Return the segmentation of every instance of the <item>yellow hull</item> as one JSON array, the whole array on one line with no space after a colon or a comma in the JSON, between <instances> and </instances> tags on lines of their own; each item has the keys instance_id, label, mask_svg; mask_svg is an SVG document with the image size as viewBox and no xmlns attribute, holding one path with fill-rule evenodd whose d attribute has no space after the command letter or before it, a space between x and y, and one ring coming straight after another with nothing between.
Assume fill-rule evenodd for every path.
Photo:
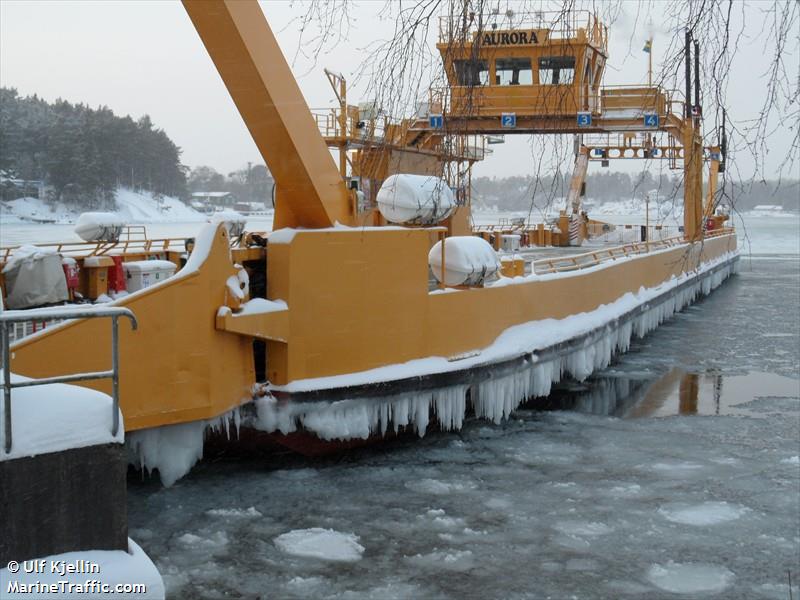
<instances>
[{"instance_id":1,"label":"yellow hull","mask_svg":"<svg viewBox=\"0 0 800 600\"><path fill-rule=\"evenodd\" d=\"M719 259L737 248L733 233L641 255L635 255L570 273L503 280L504 285L444 292L429 290L427 259L432 233L426 230L392 228L283 231L273 235L266 251L267 299L286 301L287 308L270 312L237 313L223 307L232 303L225 281L236 272L224 227L208 227L197 240L198 257L172 279L114 302L132 309L140 323L139 332L120 330L120 401L127 431L212 418L252 400L255 381L253 338L267 341L267 379L275 385L358 372L427 357L459 358L489 346L502 332L515 325L592 311L629 293L658 286L676 276L693 273L702 263ZM89 320L71 322L43 331L12 346L14 372L33 377L108 369L110 335L103 323ZM95 382L85 384L110 392L110 384Z\"/></svg>"}]
</instances>

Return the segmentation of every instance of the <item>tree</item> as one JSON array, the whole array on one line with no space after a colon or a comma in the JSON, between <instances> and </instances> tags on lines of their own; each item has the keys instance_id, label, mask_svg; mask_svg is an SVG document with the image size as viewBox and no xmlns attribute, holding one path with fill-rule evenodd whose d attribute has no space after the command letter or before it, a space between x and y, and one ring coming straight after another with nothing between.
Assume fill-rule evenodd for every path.
<instances>
[{"instance_id":1,"label":"tree","mask_svg":"<svg viewBox=\"0 0 800 600\"><path fill-rule=\"evenodd\" d=\"M122 185L168 195L183 196L186 192L186 172L180 161L181 151L162 130L155 128L147 114L135 122L129 117L118 118L108 107L103 106L93 109L81 104L75 105L60 99L51 105L35 96L22 98L14 89L0 88L0 169L27 180L42 180L52 188L52 201L62 201L88 208L113 208L115 188Z\"/></svg>"}]
</instances>

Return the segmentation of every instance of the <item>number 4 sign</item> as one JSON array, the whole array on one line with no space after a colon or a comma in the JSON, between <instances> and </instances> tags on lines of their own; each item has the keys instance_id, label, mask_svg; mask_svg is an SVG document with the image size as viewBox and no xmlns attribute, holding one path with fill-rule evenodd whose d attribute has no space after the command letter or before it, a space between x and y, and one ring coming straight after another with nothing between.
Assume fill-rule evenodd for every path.
<instances>
[{"instance_id":1,"label":"number 4 sign","mask_svg":"<svg viewBox=\"0 0 800 600\"><path fill-rule=\"evenodd\" d=\"M659 118L658 114L652 113L644 114L644 126L650 128L655 128L659 127Z\"/></svg>"}]
</instances>

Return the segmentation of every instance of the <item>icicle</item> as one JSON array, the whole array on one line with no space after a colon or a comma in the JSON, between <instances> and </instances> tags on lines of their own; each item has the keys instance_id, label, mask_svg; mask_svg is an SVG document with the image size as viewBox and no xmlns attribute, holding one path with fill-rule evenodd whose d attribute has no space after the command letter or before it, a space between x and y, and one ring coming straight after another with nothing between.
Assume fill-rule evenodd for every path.
<instances>
[{"instance_id":1,"label":"icicle","mask_svg":"<svg viewBox=\"0 0 800 600\"><path fill-rule=\"evenodd\" d=\"M560 381L565 372L580 380L584 379L596 370L607 367L615 354L629 349L632 336L642 337L689 304L702 294L707 294L735 271L735 265L729 265L679 290L673 290L669 297L659 299L657 304L650 306L646 300L648 290L639 290L644 311L620 324L616 318L607 323L604 330L570 353L540 363L535 356L533 362L524 364L513 372L492 376L470 387L471 404L477 416L498 423L507 418L526 399L549 395L552 384ZM374 399L365 398L330 403L308 404L279 404L271 397L256 399L258 417L256 426L264 430L288 433L302 426L325 439L342 439L363 438L377 434L384 435L391 428L396 432L413 425L418 435L424 436L430 424L431 410L440 427L445 430L462 428L466 407L466 385L457 385L426 392L407 392L386 398ZM604 390L596 400L601 407L607 408L613 395ZM689 276L683 275L667 283L672 289Z\"/></svg>"}]
</instances>

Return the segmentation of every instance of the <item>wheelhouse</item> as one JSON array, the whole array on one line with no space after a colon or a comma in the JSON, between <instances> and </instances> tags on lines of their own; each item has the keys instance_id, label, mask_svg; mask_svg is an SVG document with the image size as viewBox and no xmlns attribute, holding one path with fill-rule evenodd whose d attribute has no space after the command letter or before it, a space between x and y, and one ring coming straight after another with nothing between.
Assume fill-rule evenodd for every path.
<instances>
[{"instance_id":1,"label":"wheelhouse","mask_svg":"<svg viewBox=\"0 0 800 600\"><path fill-rule=\"evenodd\" d=\"M541 13L515 15L510 12L503 15L491 15L487 23L476 15L465 15L459 24L448 18L441 21L437 47L441 54L449 88L449 106L446 111L451 115L498 116L507 111L521 116L570 115L580 111L599 112L600 87L607 56L607 30L594 15L584 12L569 15Z\"/></svg>"}]
</instances>

